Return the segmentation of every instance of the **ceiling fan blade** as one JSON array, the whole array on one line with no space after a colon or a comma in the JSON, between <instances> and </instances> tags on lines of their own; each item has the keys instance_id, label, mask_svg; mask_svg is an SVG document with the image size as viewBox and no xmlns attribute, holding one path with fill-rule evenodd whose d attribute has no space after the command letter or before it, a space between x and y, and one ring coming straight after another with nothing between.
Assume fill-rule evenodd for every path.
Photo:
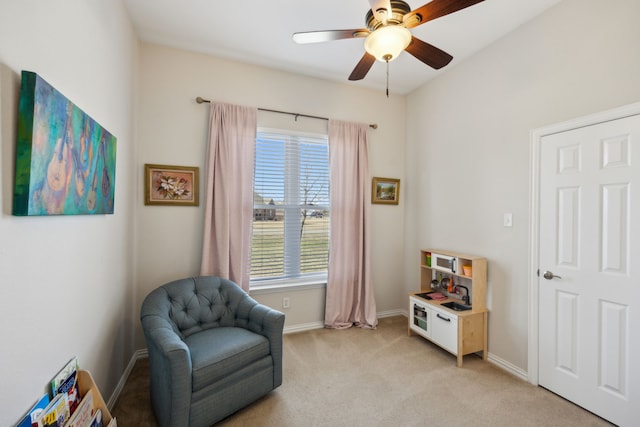
<instances>
[{"instance_id":1,"label":"ceiling fan blade","mask_svg":"<svg viewBox=\"0 0 640 427\"><path fill-rule=\"evenodd\" d=\"M374 63L375 61L375 57L365 52L364 56L363 56L354 69L348 79L352 81L360 80L364 78Z\"/></svg>"},{"instance_id":2,"label":"ceiling fan blade","mask_svg":"<svg viewBox=\"0 0 640 427\"><path fill-rule=\"evenodd\" d=\"M453 13L483 1L485 0L434 0L408 13L404 16L404 20L406 28L412 28L434 19Z\"/></svg>"},{"instance_id":3,"label":"ceiling fan blade","mask_svg":"<svg viewBox=\"0 0 640 427\"><path fill-rule=\"evenodd\" d=\"M377 20L381 22L385 22L389 18L392 16L391 11L391 0L369 0L370 6L371 6L371 10L374 16Z\"/></svg>"},{"instance_id":4,"label":"ceiling fan blade","mask_svg":"<svg viewBox=\"0 0 640 427\"><path fill-rule=\"evenodd\" d=\"M293 40L297 43L302 44L323 42L330 41L353 38L365 37L371 32L367 29L350 29L346 30L328 30L322 31L300 32L293 34Z\"/></svg>"},{"instance_id":5,"label":"ceiling fan blade","mask_svg":"<svg viewBox=\"0 0 640 427\"><path fill-rule=\"evenodd\" d=\"M440 69L450 63L453 58L451 55L434 46L415 37L412 37L412 40L405 50L419 60L435 69Z\"/></svg>"}]
</instances>

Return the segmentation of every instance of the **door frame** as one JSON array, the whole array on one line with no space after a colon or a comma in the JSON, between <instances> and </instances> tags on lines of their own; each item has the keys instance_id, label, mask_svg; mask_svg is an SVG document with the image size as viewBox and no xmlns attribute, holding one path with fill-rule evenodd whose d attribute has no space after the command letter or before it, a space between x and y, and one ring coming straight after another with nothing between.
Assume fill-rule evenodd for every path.
<instances>
[{"instance_id":1,"label":"door frame","mask_svg":"<svg viewBox=\"0 0 640 427\"><path fill-rule=\"evenodd\" d=\"M529 383L538 386L539 374L539 331L538 324L539 318L538 314L539 306L539 278L537 273L539 268L539 256L540 238L539 234L540 204L539 196L540 186L541 146L543 137L554 134L620 119L640 114L640 102L624 106L532 130L530 134L530 183L529 187L530 203L530 211L529 230L530 234L528 275L529 279L528 337L528 370L527 375Z\"/></svg>"}]
</instances>

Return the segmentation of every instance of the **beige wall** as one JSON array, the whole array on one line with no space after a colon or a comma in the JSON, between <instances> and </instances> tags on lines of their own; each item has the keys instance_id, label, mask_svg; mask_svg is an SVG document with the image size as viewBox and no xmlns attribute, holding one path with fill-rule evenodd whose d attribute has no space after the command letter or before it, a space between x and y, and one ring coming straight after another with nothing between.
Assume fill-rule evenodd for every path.
<instances>
[{"instance_id":1,"label":"beige wall","mask_svg":"<svg viewBox=\"0 0 640 427\"><path fill-rule=\"evenodd\" d=\"M640 3L636 0L617 0L610 2L591 0L566 0L468 60L460 64L407 98L408 119L406 160L407 192L405 243L407 288L411 288L418 278L413 255L422 247L446 248L488 257L489 284L489 350L492 356L523 371L527 369L530 176L529 132L536 128L638 101L640 97L640 26L636 23L640 13ZM503 213L513 213L513 228L503 228Z\"/></svg>"},{"instance_id":2,"label":"beige wall","mask_svg":"<svg viewBox=\"0 0 640 427\"><path fill-rule=\"evenodd\" d=\"M134 352L132 320L134 316L134 255L131 237L135 212L133 181L133 101L137 44L123 6L111 0L78 0L24 1L0 0L0 234L0 375L5 385L0 388L0 426L13 425L41 394L50 379L71 356L77 355L83 368L90 369L106 400L111 396ZM36 72L117 137L115 211L114 215L36 217L15 217L11 216L18 103L21 69Z\"/></svg>"},{"instance_id":3,"label":"beige wall","mask_svg":"<svg viewBox=\"0 0 640 427\"><path fill-rule=\"evenodd\" d=\"M195 103L197 96L222 102L294 112L379 125L378 130L370 130L370 166L372 175L404 179L405 99L397 96L385 97L384 88L376 91L351 87L345 84L334 83L151 44L142 44L140 60L140 99L137 142L139 151L137 174L141 180L145 163L153 163L200 166L203 178L209 111L208 106ZM203 207L177 207L143 206L143 187L138 184L138 305L150 290L172 279L198 274L202 241ZM373 277L379 313L404 308L403 275L403 238L404 198L402 194L399 206L373 205L372 212ZM285 311L287 328L321 324L323 319L324 289L309 289L256 295L257 300L282 310L282 296L291 298L291 308ZM259 125L273 127L296 126L293 117L258 112ZM326 122L300 118L298 125L308 130L326 131ZM144 342L139 334L138 348L144 348Z\"/></svg>"}]
</instances>

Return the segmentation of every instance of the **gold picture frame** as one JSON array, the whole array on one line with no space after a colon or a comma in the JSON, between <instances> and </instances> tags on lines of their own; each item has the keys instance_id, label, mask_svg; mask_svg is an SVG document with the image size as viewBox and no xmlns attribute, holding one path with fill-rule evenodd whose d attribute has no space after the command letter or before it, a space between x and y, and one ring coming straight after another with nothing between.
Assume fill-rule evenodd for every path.
<instances>
[{"instance_id":1,"label":"gold picture frame","mask_svg":"<svg viewBox=\"0 0 640 427\"><path fill-rule=\"evenodd\" d=\"M387 204L398 205L399 201L400 187L400 179L388 178L374 177L372 180L372 204Z\"/></svg>"},{"instance_id":2,"label":"gold picture frame","mask_svg":"<svg viewBox=\"0 0 640 427\"><path fill-rule=\"evenodd\" d=\"M145 196L144 205L199 206L199 167L162 165L156 164L145 164L144 172L145 186Z\"/></svg>"}]
</instances>

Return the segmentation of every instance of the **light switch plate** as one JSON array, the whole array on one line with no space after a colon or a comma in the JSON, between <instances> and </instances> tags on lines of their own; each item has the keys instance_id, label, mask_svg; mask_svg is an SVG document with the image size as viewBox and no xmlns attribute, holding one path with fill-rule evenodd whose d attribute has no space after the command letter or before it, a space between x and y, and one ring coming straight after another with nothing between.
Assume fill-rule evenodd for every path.
<instances>
[{"instance_id":1,"label":"light switch plate","mask_svg":"<svg viewBox=\"0 0 640 427\"><path fill-rule=\"evenodd\" d=\"M512 213L505 213L504 216L503 223L504 227L512 227L513 224Z\"/></svg>"}]
</instances>

